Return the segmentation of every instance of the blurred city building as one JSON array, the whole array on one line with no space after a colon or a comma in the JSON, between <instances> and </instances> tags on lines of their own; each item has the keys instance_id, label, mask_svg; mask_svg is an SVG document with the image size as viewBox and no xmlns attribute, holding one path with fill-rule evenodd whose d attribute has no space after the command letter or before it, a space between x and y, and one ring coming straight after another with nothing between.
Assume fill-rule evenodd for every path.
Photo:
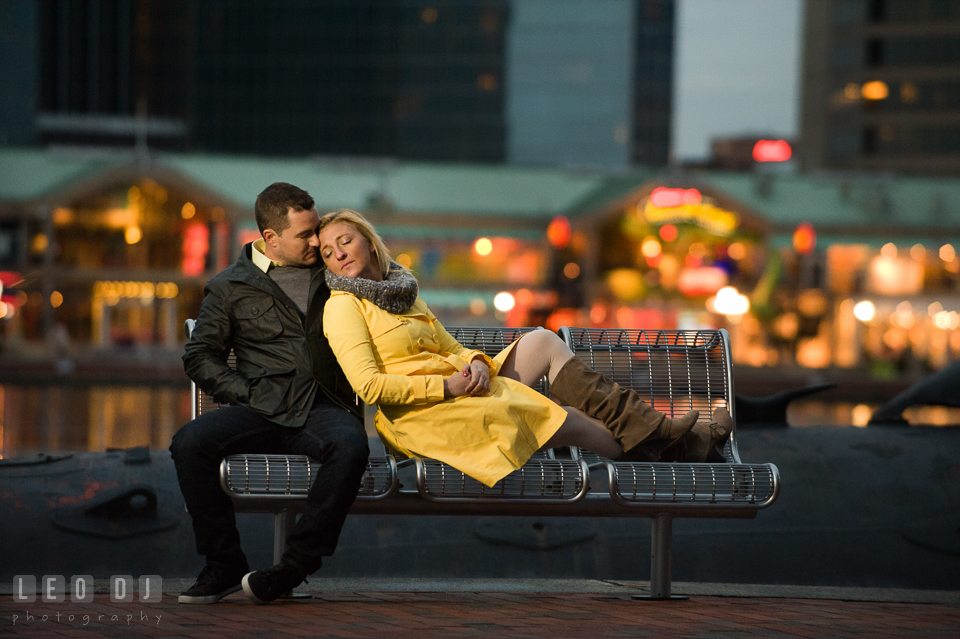
<instances>
[{"instance_id":1,"label":"blurred city building","mask_svg":"<svg viewBox=\"0 0 960 639\"><path fill-rule=\"evenodd\" d=\"M669 0L511 0L506 82L507 138L507 161L524 164L621 168L632 165L665 166L668 161L673 85L675 1Z\"/></svg>"},{"instance_id":2,"label":"blurred city building","mask_svg":"<svg viewBox=\"0 0 960 639\"><path fill-rule=\"evenodd\" d=\"M278 0L267 3L249 0L12 0L0 4L0 145L66 144L144 146L169 150L288 155L349 155L431 160L625 168L633 164L666 165L668 155L673 55L674 0Z\"/></svg>"},{"instance_id":3,"label":"blurred city building","mask_svg":"<svg viewBox=\"0 0 960 639\"><path fill-rule=\"evenodd\" d=\"M807 0L805 15L803 94L800 155L803 168L909 172L931 174L960 174L960 3L953 0Z\"/></svg>"}]
</instances>

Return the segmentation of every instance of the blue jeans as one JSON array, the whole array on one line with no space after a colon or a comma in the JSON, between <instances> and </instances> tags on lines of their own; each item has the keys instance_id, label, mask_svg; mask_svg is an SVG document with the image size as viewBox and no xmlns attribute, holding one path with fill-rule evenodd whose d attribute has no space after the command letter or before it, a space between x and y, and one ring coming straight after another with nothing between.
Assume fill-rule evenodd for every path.
<instances>
[{"instance_id":1,"label":"blue jeans","mask_svg":"<svg viewBox=\"0 0 960 639\"><path fill-rule=\"evenodd\" d=\"M303 513L287 541L283 561L299 566L309 574L320 568L323 556L332 556L348 511L355 500L366 465L369 451L363 424L347 411L328 403L318 402L313 406L304 427L295 428L276 425L252 410L237 406L227 406L203 415L185 425L174 435L170 449L174 461L181 490L192 519L198 554L206 555L208 563L234 567L246 565L246 559L241 549L232 501L219 485L219 466L223 457L233 454L295 454L308 456L320 462L316 478L309 491Z\"/></svg>"}]
</instances>

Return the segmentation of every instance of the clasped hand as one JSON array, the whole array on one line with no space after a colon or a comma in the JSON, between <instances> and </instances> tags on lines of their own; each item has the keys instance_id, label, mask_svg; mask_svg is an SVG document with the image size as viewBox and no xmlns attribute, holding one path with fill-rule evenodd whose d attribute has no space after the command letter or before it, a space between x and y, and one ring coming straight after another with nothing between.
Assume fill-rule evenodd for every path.
<instances>
[{"instance_id":1,"label":"clasped hand","mask_svg":"<svg viewBox=\"0 0 960 639\"><path fill-rule=\"evenodd\" d=\"M444 380L445 397L455 397L467 395L472 396L486 395L490 387L489 368L484 362L475 360L460 372Z\"/></svg>"}]
</instances>

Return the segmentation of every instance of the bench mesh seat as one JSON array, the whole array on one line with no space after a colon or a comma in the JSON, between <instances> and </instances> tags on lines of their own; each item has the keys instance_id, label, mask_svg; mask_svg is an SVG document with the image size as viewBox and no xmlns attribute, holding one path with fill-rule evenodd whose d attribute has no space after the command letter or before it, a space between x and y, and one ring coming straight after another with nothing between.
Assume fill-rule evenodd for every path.
<instances>
[{"instance_id":1,"label":"bench mesh seat","mask_svg":"<svg viewBox=\"0 0 960 639\"><path fill-rule=\"evenodd\" d=\"M530 459L522 468L511 473L492 487L488 487L446 464L431 459L421 458L416 460L418 489L423 498L433 501L460 502L481 499L485 502L508 501L512 503L529 501L533 503L556 502L573 502L583 498L589 488L588 483L589 470L583 460L566 460L550 459L542 454Z\"/></svg>"},{"instance_id":2,"label":"bench mesh seat","mask_svg":"<svg viewBox=\"0 0 960 639\"><path fill-rule=\"evenodd\" d=\"M221 480L223 489L235 499L269 497L301 500L307 495L320 464L307 456L290 455L242 454L225 457L221 464ZM397 469L395 459L391 456L369 458L365 472L361 479L361 484L357 499L379 499L387 496L397 488Z\"/></svg>"},{"instance_id":3,"label":"bench mesh seat","mask_svg":"<svg viewBox=\"0 0 960 639\"><path fill-rule=\"evenodd\" d=\"M705 504L736 504L742 506L766 507L775 498L776 482L773 470L768 464L730 464L628 463L610 462L607 466L610 475L611 497L624 506L639 505L646 506L658 503L677 505L688 503L698 506Z\"/></svg>"}]
</instances>

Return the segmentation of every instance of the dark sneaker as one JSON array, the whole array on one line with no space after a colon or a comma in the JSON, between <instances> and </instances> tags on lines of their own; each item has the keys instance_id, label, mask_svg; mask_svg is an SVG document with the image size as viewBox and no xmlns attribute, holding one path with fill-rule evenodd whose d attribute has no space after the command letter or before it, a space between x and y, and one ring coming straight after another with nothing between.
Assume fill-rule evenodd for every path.
<instances>
[{"instance_id":1,"label":"dark sneaker","mask_svg":"<svg viewBox=\"0 0 960 639\"><path fill-rule=\"evenodd\" d=\"M242 579L242 586L245 593L251 600L258 604L265 604L285 596L296 587L305 581L305 575L303 570L290 564L280 563L272 568L248 573Z\"/></svg>"},{"instance_id":2,"label":"dark sneaker","mask_svg":"<svg viewBox=\"0 0 960 639\"><path fill-rule=\"evenodd\" d=\"M213 564L207 564L201 572L195 584L179 596L178 602L186 604L211 604L230 594L240 590L242 577L248 569L246 565L239 568L235 567L230 568Z\"/></svg>"}]
</instances>

